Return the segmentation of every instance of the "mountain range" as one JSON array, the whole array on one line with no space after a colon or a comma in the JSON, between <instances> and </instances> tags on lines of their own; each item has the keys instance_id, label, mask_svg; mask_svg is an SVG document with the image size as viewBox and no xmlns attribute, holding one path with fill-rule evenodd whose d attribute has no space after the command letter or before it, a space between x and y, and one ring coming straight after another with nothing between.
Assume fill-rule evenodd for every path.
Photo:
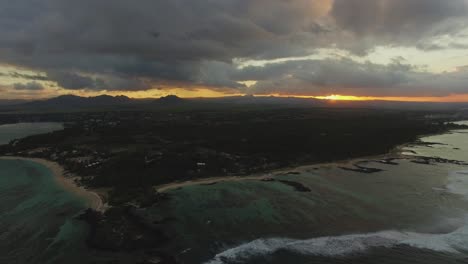
<instances>
[{"instance_id":1,"label":"mountain range","mask_svg":"<svg viewBox=\"0 0 468 264\"><path fill-rule=\"evenodd\" d=\"M104 95L93 97L84 97L72 95L64 95L58 97L42 100L29 101L17 100L8 100L0 101L0 112L57 112L80 111L121 110L146 110L166 108L192 108L235 107L318 107L345 108L377 108L400 109L421 109L426 110L430 109L439 110L468 109L468 103L432 103L410 102L378 101L333 101L308 98L285 97L263 96L239 96L212 98L193 98L187 99L172 95L167 96L156 99L152 98L144 99L135 99L124 96L114 96Z\"/></svg>"}]
</instances>

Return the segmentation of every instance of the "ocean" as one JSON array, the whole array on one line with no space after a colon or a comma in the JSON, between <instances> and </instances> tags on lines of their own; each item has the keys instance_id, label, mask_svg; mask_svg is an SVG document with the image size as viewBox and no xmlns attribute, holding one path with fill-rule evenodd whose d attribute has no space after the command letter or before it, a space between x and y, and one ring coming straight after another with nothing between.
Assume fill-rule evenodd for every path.
<instances>
[{"instance_id":1,"label":"ocean","mask_svg":"<svg viewBox=\"0 0 468 264\"><path fill-rule=\"evenodd\" d=\"M88 251L84 242L86 238L88 226L84 223L73 218L86 207L86 201L62 189L57 183L51 171L43 165L29 161L0 159L0 263L10 264L35 263L83 263L87 258ZM63 128L62 124L56 123L22 123L11 125L0 125L0 143L6 143L11 140L26 136L54 131Z\"/></svg>"},{"instance_id":2,"label":"ocean","mask_svg":"<svg viewBox=\"0 0 468 264\"><path fill-rule=\"evenodd\" d=\"M361 161L360 166L382 169L381 173L366 173L344 170L337 165L310 166L298 174L287 173L271 176L278 181L267 182L256 180L240 182L221 182L214 185L196 185L169 191L171 198L165 205L152 208L141 213L167 219L167 230L175 240L172 251L184 263L203 263L210 264L233 263L305 263L373 263L377 264L388 263L397 264L420 263L468 263L468 166L445 163L421 164L413 156L393 160L392 164L374 160ZM402 151L409 155L441 158L468 162L468 131L453 131L446 134L422 138L423 142L439 143L428 145L417 144L405 147ZM300 192L277 180L285 180L298 182L310 189L310 192Z\"/></svg>"},{"instance_id":3,"label":"ocean","mask_svg":"<svg viewBox=\"0 0 468 264\"><path fill-rule=\"evenodd\" d=\"M468 161L468 131L462 130L421 139L426 142L438 143L429 145L419 144L409 145L402 150L407 156L388 163L372 159L362 161L359 165L383 170L374 174L345 170L334 164L305 167L300 173L286 173L271 175L276 181L251 180L219 183L212 185L195 185L169 191L170 199L161 205L138 210L147 221L162 221L165 230L173 241L167 248L183 263L192 264L266 263L279 264L287 263L308 264L318 263L345 264L410 264L468 263L468 166L436 162L429 164L418 162L415 156L436 157L453 160ZM100 263L85 244L88 226L74 218L86 207L86 201L60 188L47 168L34 162L0 159L0 263ZM310 189L310 192L300 192L279 180L295 181ZM8 143L8 134L16 137L25 131L18 127L18 133L5 133L0 125L0 140ZM34 129L28 125L26 130L30 132Z\"/></svg>"}]
</instances>

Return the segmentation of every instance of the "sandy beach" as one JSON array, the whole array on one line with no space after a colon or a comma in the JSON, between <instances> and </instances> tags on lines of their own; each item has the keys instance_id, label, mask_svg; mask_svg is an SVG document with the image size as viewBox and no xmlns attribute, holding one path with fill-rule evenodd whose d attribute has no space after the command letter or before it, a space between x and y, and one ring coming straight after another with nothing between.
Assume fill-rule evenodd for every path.
<instances>
[{"instance_id":1,"label":"sandy beach","mask_svg":"<svg viewBox=\"0 0 468 264\"><path fill-rule=\"evenodd\" d=\"M378 160L383 160L388 158L399 159L404 159L413 158L413 155L407 155L404 151L406 147L410 146L415 142L409 142L395 147L387 153L376 155L366 156L330 162L322 163L310 164L293 167L282 168L268 172L260 173L248 176L234 176L214 177L178 182L176 182L160 185L153 187L159 192L165 192L184 187L196 185L206 185L224 182L259 180L267 179L279 175L287 175L288 173L295 172L301 173L312 169L317 168L344 166L351 166L354 164L365 161ZM418 137L419 140L425 137L440 134L429 134Z\"/></svg>"},{"instance_id":2,"label":"sandy beach","mask_svg":"<svg viewBox=\"0 0 468 264\"><path fill-rule=\"evenodd\" d=\"M251 176L237 176L217 177L207 178L196 180L182 182L178 182L161 185L155 187L155 189L159 192L164 192L184 187L196 185L205 185L218 183L223 182L243 181L254 180L260 180L268 178L272 176L273 175L265 174L267 175Z\"/></svg>"},{"instance_id":3,"label":"sandy beach","mask_svg":"<svg viewBox=\"0 0 468 264\"><path fill-rule=\"evenodd\" d=\"M64 189L77 195L84 198L87 202L87 206L95 210L100 211L105 211L105 206L100 196L94 191L77 185L74 180L77 177L71 177L66 175L64 168L57 163L52 161L47 160L38 158L31 158L12 156L2 156L0 159L19 160L26 160L34 162L41 164L45 166L50 170L51 170L57 183Z\"/></svg>"},{"instance_id":4,"label":"sandy beach","mask_svg":"<svg viewBox=\"0 0 468 264\"><path fill-rule=\"evenodd\" d=\"M205 178L180 182L176 182L160 185L153 187L159 192L165 192L176 189L196 185L206 185L225 182L247 181L268 179L277 176L282 175L286 176L290 173L300 173L317 168L344 166L351 166L356 163L373 160L382 160L388 158L403 159L407 158L406 156L401 154L400 146L390 152L385 154L355 158L332 162L303 165L296 167L283 168L267 172L259 173L248 176L230 176Z\"/></svg>"},{"instance_id":5,"label":"sandy beach","mask_svg":"<svg viewBox=\"0 0 468 264\"><path fill-rule=\"evenodd\" d=\"M206 185L219 183L224 182L234 182L245 181L262 180L271 178L275 176L281 175L285 175L292 172L303 172L314 167L321 167L330 166L338 164L351 164L351 161L340 163L327 163L311 165L306 165L289 169L285 168L269 172L262 173L256 174L249 176L226 176L205 178L180 182L176 182L155 186L155 189L159 192L165 192L179 188L197 185Z\"/></svg>"}]
</instances>

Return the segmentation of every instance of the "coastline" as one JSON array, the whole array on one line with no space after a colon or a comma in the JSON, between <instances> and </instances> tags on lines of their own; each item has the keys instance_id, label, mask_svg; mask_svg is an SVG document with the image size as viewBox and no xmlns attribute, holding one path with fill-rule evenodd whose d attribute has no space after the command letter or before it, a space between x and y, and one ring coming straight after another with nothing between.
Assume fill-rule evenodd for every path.
<instances>
[{"instance_id":1,"label":"coastline","mask_svg":"<svg viewBox=\"0 0 468 264\"><path fill-rule=\"evenodd\" d=\"M67 177L64 168L56 162L38 158L34 158L14 156L0 156L0 159L11 160L22 160L34 162L42 165L48 168L52 173L57 184L65 190L85 199L87 203L87 206L97 211L103 212L106 208L101 197L98 193L94 191L77 185L75 182L73 177Z\"/></svg>"},{"instance_id":2,"label":"coastline","mask_svg":"<svg viewBox=\"0 0 468 264\"><path fill-rule=\"evenodd\" d=\"M156 186L153 186L155 190L162 193L184 187L199 185L207 185L225 182L247 181L256 180L263 180L280 175L286 175L289 173L300 173L311 169L321 167L319 168L334 166L351 166L357 163L361 162L374 160L395 159L410 159L415 157L415 156L404 154L404 149L414 143L415 141L404 143L395 147L386 153L367 156L358 157L335 161L322 163L314 163L296 166L294 167L286 167L271 171L261 172L247 176L224 176L198 179L178 182L174 182ZM431 133L418 136L416 141L429 136L440 135L453 131L454 130L449 130L442 133Z\"/></svg>"},{"instance_id":3,"label":"coastline","mask_svg":"<svg viewBox=\"0 0 468 264\"><path fill-rule=\"evenodd\" d=\"M174 182L152 186L155 190L161 193L184 187L198 185L207 185L225 182L247 181L258 180L265 180L278 175L285 175L289 173L299 173L319 167L340 166L351 166L357 163L365 161L389 159L402 159L415 158L411 155L407 155L403 153L404 148L414 143L414 141L404 143L395 147L386 153L352 158L322 163L313 163L300 165L292 167L285 167L270 171L259 172L254 174L240 176L240 175L203 178L192 180ZM0 156L0 159L21 160L26 160L42 164L51 170L58 184L66 190L86 199L89 207L97 211L104 212L107 206L103 201L102 197L97 190L89 189L77 185L74 180L75 177L67 177L64 168L59 164L49 160L38 158L15 156ZM418 136L417 140L430 136L443 134L454 130L449 130L442 133L431 133Z\"/></svg>"},{"instance_id":4,"label":"coastline","mask_svg":"<svg viewBox=\"0 0 468 264\"><path fill-rule=\"evenodd\" d=\"M200 179L177 182L154 186L155 190L162 193L184 187L199 185L207 185L225 182L251 181L254 180L264 180L281 175L286 175L289 173L299 173L316 168L321 167L319 168L334 166L350 166L357 163L365 161L387 159L387 158L400 159L408 158L407 156L392 150L389 153L371 156L365 156L356 158L352 158L338 161L330 162L301 165L294 167L287 167L267 172L261 172L248 176L225 176L205 178Z\"/></svg>"}]
</instances>

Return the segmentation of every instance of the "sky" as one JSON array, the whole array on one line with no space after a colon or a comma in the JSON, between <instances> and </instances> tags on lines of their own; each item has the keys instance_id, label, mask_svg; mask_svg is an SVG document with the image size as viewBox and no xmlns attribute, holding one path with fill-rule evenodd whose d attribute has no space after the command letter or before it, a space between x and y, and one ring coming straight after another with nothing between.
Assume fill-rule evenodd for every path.
<instances>
[{"instance_id":1,"label":"sky","mask_svg":"<svg viewBox=\"0 0 468 264\"><path fill-rule=\"evenodd\" d=\"M136 98L157 97L173 94L183 97L215 97L237 95L269 95L361 100L382 99L412 101L468 101L468 0L157 0L14 0L0 0L0 99L37 99L69 94L92 96L104 94L115 95L121 94Z\"/></svg>"}]
</instances>

